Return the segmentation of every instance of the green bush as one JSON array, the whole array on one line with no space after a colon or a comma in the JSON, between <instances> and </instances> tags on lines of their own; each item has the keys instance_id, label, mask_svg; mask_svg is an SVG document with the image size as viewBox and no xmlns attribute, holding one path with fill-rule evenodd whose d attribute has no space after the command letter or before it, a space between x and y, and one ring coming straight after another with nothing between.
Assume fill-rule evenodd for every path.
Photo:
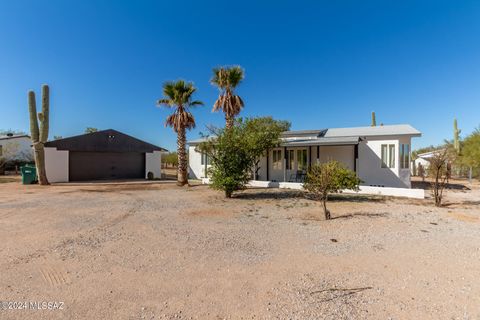
<instances>
[{"instance_id":1,"label":"green bush","mask_svg":"<svg viewBox=\"0 0 480 320\"><path fill-rule=\"evenodd\" d=\"M332 161L322 164L315 164L309 169L304 185L304 189L316 196L320 200L322 201L324 213L327 220L331 218L330 211L327 209L326 204L328 200L328 195L331 193L338 193L345 189L358 191L361 180L356 175L356 173L348 169L338 162L336 161Z\"/></svg>"}]
</instances>

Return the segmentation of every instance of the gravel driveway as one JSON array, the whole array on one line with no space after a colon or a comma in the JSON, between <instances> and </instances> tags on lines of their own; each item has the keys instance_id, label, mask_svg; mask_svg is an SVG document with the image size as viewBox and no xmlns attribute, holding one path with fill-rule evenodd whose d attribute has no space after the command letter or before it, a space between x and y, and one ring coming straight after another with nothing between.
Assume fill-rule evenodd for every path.
<instances>
[{"instance_id":1,"label":"gravel driveway","mask_svg":"<svg viewBox=\"0 0 480 320\"><path fill-rule=\"evenodd\" d=\"M228 200L205 186L179 187L167 182L150 183L57 185L46 187L21 185L17 182L0 183L0 301L14 301L29 302L63 302L61 310L51 305L53 310L0 310L0 319L480 319L480 188L477 183L468 190L448 190L445 208L432 207L431 201L356 196L337 196L329 205L334 220L324 221L319 203L306 199L299 191L254 189L245 191Z\"/></svg>"}]
</instances>

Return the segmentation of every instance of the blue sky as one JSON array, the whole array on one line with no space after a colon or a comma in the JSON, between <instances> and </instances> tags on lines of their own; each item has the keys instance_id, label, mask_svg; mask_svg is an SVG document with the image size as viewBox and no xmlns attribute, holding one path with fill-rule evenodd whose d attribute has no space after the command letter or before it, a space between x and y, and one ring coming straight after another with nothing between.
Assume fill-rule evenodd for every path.
<instances>
[{"instance_id":1,"label":"blue sky","mask_svg":"<svg viewBox=\"0 0 480 320\"><path fill-rule=\"evenodd\" d=\"M170 149L176 149L176 135L163 124L169 111L155 107L155 101L162 96L162 82L180 78L193 81L198 88L196 97L207 104L193 111L197 121L197 128L188 133L188 138L196 138L206 124L223 125L223 114L210 112L218 92L209 83L212 66L239 64L246 69L246 78L238 90L246 104L242 116L268 115L292 121L292 129L310 129L370 125L370 111L376 111L378 124L410 123L425 134L415 141L413 148L441 142L452 135L452 121L456 116L464 135L480 125L480 1L186 1L12 1L0 0L0 129L28 130L27 91L34 88L38 95L42 82L51 85L51 138L55 135L67 136L82 133L86 127L113 128Z\"/></svg>"}]
</instances>

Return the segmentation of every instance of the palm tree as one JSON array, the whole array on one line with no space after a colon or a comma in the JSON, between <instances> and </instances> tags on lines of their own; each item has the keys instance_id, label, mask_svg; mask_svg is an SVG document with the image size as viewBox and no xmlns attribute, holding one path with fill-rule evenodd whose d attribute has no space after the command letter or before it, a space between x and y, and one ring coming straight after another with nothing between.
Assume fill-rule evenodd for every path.
<instances>
[{"instance_id":1,"label":"palm tree","mask_svg":"<svg viewBox=\"0 0 480 320\"><path fill-rule=\"evenodd\" d=\"M240 97L234 93L235 88L239 85L244 78L244 70L239 66L235 66L231 67L222 67L213 69L213 78L211 79L211 83L219 88L220 94L213 107L214 112L221 110L225 113L226 125L227 130L233 126L235 116L239 114L244 105L244 103Z\"/></svg>"},{"instance_id":2,"label":"palm tree","mask_svg":"<svg viewBox=\"0 0 480 320\"><path fill-rule=\"evenodd\" d=\"M189 109L196 106L203 105L203 102L196 100L192 100L192 96L196 89L192 82L186 82L182 80L166 82L163 86L163 92L164 98L159 99L156 104L159 106L165 106L169 108L174 108L173 113L167 117L165 125L173 128L177 135L178 172L177 179L177 184L182 186L188 183L187 172L187 160L185 147L186 145L186 129L190 129L195 127L195 119Z\"/></svg>"}]
</instances>

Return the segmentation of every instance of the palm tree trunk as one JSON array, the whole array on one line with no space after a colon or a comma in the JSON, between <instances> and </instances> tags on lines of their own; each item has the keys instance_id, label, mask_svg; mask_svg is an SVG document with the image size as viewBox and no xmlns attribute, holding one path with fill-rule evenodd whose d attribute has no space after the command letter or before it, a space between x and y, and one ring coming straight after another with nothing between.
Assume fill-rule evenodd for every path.
<instances>
[{"instance_id":1,"label":"palm tree trunk","mask_svg":"<svg viewBox=\"0 0 480 320\"><path fill-rule=\"evenodd\" d=\"M234 125L234 117L230 115L226 114L225 113L226 127L227 130L232 128Z\"/></svg>"},{"instance_id":2,"label":"palm tree trunk","mask_svg":"<svg viewBox=\"0 0 480 320\"><path fill-rule=\"evenodd\" d=\"M178 166L177 173L178 171L177 180L177 185L182 186L188 183L187 174L187 162L185 146L186 144L186 132L185 127L183 127L179 129L177 139L177 146L178 162Z\"/></svg>"}]
</instances>

